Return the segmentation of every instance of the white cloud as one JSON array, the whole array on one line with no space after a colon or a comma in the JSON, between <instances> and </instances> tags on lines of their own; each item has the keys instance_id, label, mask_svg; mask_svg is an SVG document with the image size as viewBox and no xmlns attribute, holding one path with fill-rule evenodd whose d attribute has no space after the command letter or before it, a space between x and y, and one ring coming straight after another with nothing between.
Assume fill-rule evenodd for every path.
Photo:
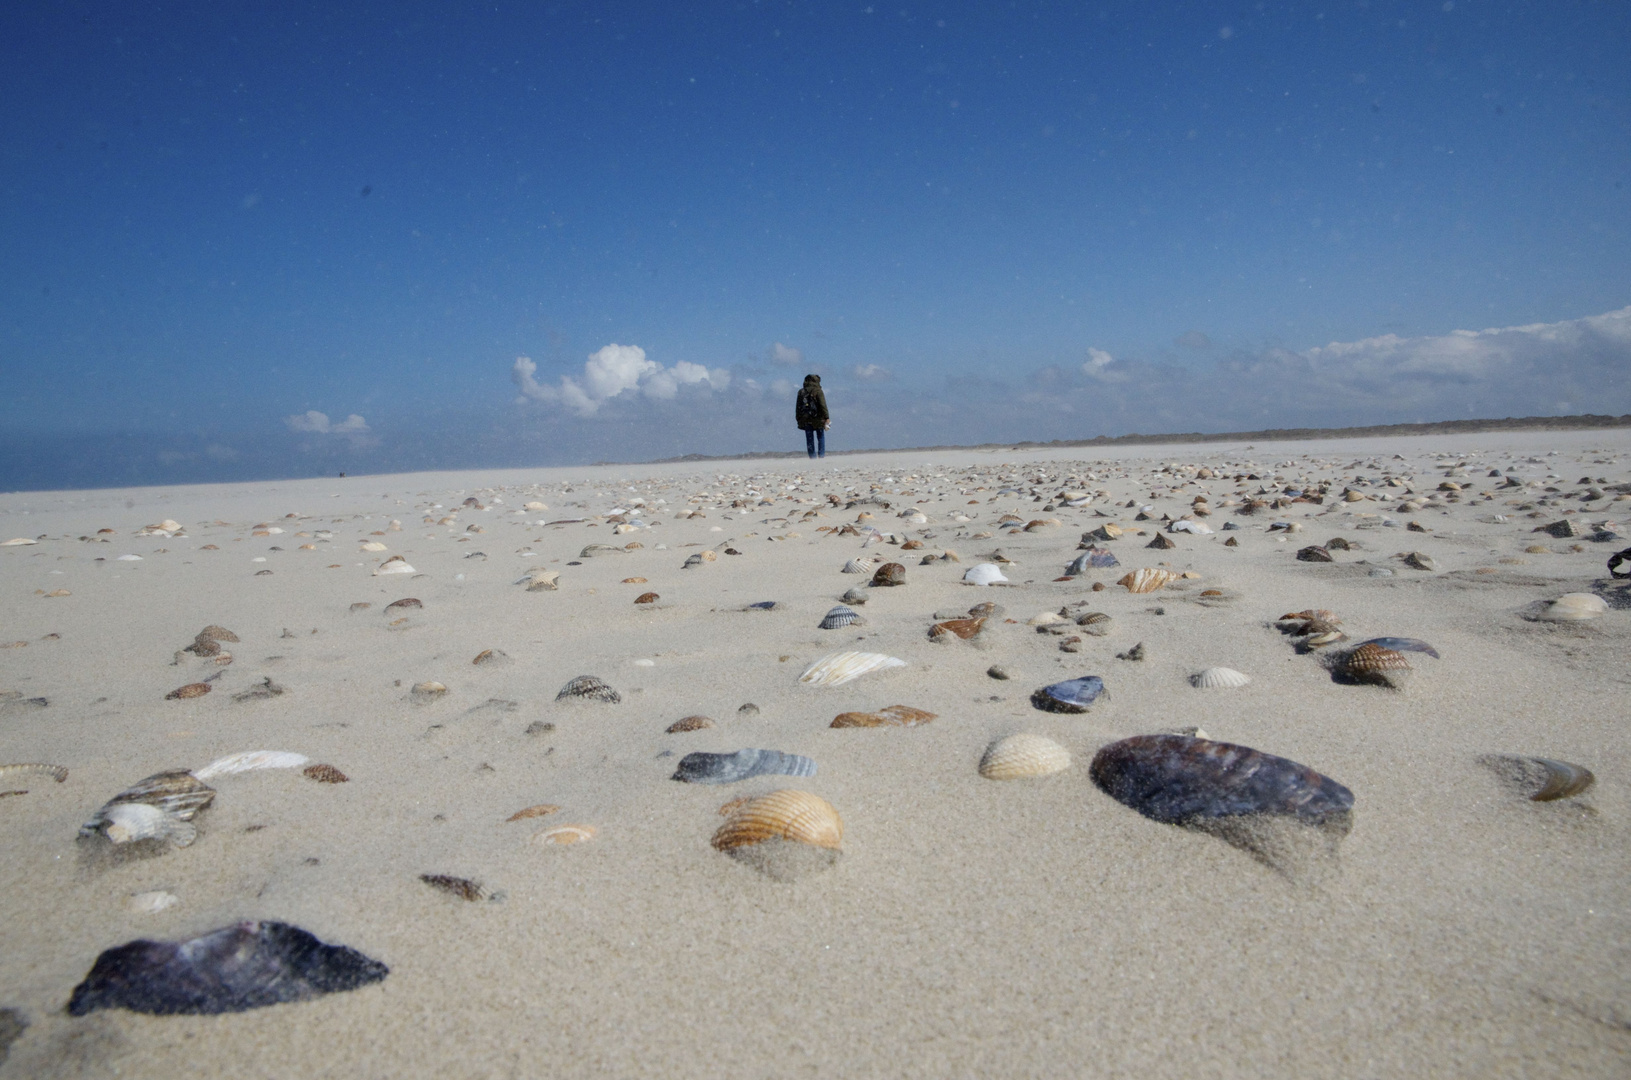
<instances>
[{"instance_id":1,"label":"white cloud","mask_svg":"<svg viewBox=\"0 0 1631 1080\"><path fill-rule=\"evenodd\" d=\"M581 379L563 375L558 386L538 382L536 378L537 365L527 357L518 357L512 366L511 376L522 396L519 400L531 400L563 405L584 417L595 416L603 403L628 391L636 391L652 400L673 400L684 386L703 387L713 391L723 391L730 385L731 375L727 369L710 369L702 365L682 360L667 368L647 358L643 348L613 344L601 348L587 359Z\"/></svg>"},{"instance_id":2,"label":"white cloud","mask_svg":"<svg viewBox=\"0 0 1631 1080\"><path fill-rule=\"evenodd\" d=\"M887 369L874 363L853 366L850 370L851 376L862 381L883 381L892 378L892 373Z\"/></svg>"},{"instance_id":3,"label":"white cloud","mask_svg":"<svg viewBox=\"0 0 1631 1080\"><path fill-rule=\"evenodd\" d=\"M351 414L343 421L336 423L331 422L327 414L312 409L304 414L293 415L285 418L286 424L296 432L323 434L354 435L366 435L371 429L364 418L357 414Z\"/></svg>"},{"instance_id":4,"label":"white cloud","mask_svg":"<svg viewBox=\"0 0 1631 1080\"><path fill-rule=\"evenodd\" d=\"M775 342L772 347L770 354L770 358L773 363L790 366L804 366L804 355L801 349L785 345L780 342Z\"/></svg>"},{"instance_id":5,"label":"white cloud","mask_svg":"<svg viewBox=\"0 0 1631 1080\"><path fill-rule=\"evenodd\" d=\"M1088 352L1088 359L1082 366L1083 373L1091 375L1099 373L1110 364L1114 362L1114 357L1105 350L1089 347Z\"/></svg>"}]
</instances>

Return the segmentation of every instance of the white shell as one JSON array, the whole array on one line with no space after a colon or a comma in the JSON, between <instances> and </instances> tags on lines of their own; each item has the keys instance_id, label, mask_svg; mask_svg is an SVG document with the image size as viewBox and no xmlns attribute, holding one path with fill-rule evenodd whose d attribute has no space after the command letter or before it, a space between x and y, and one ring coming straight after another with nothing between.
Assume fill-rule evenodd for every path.
<instances>
[{"instance_id":1,"label":"white shell","mask_svg":"<svg viewBox=\"0 0 1631 1080\"><path fill-rule=\"evenodd\" d=\"M388 550L385 544L375 541L370 541L362 544L359 550L367 552L378 552Z\"/></svg>"},{"instance_id":2,"label":"white shell","mask_svg":"<svg viewBox=\"0 0 1631 1080\"><path fill-rule=\"evenodd\" d=\"M518 580L515 584L525 584L528 591L553 591L559 588L558 582L561 571L538 568Z\"/></svg>"},{"instance_id":3,"label":"white shell","mask_svg":"<svg viewBox=\"0 0 1631 1080\"><path fill-rule=\"evenodd\" d=\"M1064 617L1053 611L1046 611L1028 620L1027 625L1035 627L1045 626L1067 621Z\"/></svg>"},{"instance_id":4,"label":"white shell","mask_svg":"<svg viewBox=\"0 0 1631 1080\"><path fill-rule=\"evenodd\" d=\"M406 560L397 559L385 563L374 570L374 576L393 574L412 574L417 572Z\"/></svg>"},{"instance_id":5,"label":"white shell","mask_svg":"<svg viewBox=\"0 0 1631 1080\"><path fill-rule=\"evenodd\" d=\"M1206 689L1239 688L1246 685L1251 681L1250 677L1236 670L1224 667L1213 667L1204 670L1191 677L1191 684L1197 688Z\"/></svg>"},{"instance_id":6,"label":"white shell","mask_svg":"<svg viewBox=\"0 0 1631 1080\"><path fill-rule=\"evenodd\" d=\"M963 576L964 583L979 586L985 586L1000 582L1008 581L996 564L992 563L981 563L969 569Z\"/></svg>"},{"instance_id":7,"label":"white shell","mask_svg":"<svg viewBox=\"0 0 1631 1080\"><path fill-rule=\"evenodd\" d=\"M100 816L106 822L105 833L109 840L118 845L146 839L166 839L181 847L189 846L196 837L196 827L148 803L116 803L101 811Z\"/></svg>"},{"instance_id":8,"label":"white shell","mask_svg":"<svg viewBox=\"0 0 1631 1080\"><path fill-rule=\"evenodd\" d=\"M157 914L179 903L179 898L173 894L162 890L132 894L125 903L128 910L137 914Z\"/></svg>"},{"instance_id":9,"label":"white shell","mask_svg":"<svg viewBox=\"0 0 1631 1080\"><path fill-rule=\"evenodd\" d=\"M1070 767L1071 759L1068 750L1053 740L1035 734L1016 734L995 741L986 750L979 765L979 773L987 779L1002 780L1044 776L1060 772Z\"/></svg>"},{"instance_id":10,"label":"white shell","mask_svg":"<svg viewBox=\"0 0 1631 1080\"><path fill-rule=\"evenodd\" d=\"M810 666L800 677L799 682L819 686L836 686L841 685L870 672L888 668L906 666L906 661L880 654L852 651L844 651L827 655Z\"/></svg>"},{"instance_id":11,"label":"white shell","mask_svg":"<svg viewBox=\"0 0 1631 1080\"><path fill-rule=\"evenodd\" d=\"M260 769L302 767L310 762L309 757L293 752L271 751L245 751L223 757L193 772L193 776L202 781L207 781L215 777Z\"/></svg>"},{"instance_id":12,"label":"white shell","mask_svg":"<svg viewBox=\"0 0 1631 1080\"><path fill-rule=\"evenodd\" d=\"M1203 523L1186 519L1179 519L1169 523L1168 532L1186 532L1196 535L1202 535L1214 533L1212 529Z\"/></svg>"},{"instance_id":13,"label":"white shell","mask_svg":"<svg viewBox=\"0 0 1631 1080\"><path fill-rule=\"evenodd\" d=\"M848 574L870 574L873 569L872 565L866 560L860 560L850 559L843 568L842 572Z\"/></svg>"},{"instance_id":14,"label":"white shell","mask_svg":"<svg viewBox=\"0 0 1631 1080\"><path fill-rule=\"evenodd\" d=\"M38 543L37 539L23 537L19 537L4 542L1 546L15 546L34 545Z\"/></svg>"},{"instance_id":15,"label":"white shell","mask_svg":"<svg viewBox=\"0 0 1631 1080\"><path fill-rule=\"evenodd\" d=\"M1581 621L1595 618L1605 613L1609 609L1606 601L1601 597L1591 593L1569 593L1559 597L1548 606L1542 617L1550 621Z\"/></svg>"}]
</instances>

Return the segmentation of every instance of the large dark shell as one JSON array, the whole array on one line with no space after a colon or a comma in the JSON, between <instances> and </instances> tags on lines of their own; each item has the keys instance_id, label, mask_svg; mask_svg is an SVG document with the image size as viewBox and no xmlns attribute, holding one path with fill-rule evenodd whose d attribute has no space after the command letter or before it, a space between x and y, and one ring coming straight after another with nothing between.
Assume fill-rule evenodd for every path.
<instances>
[{"instance_id":1,"label":"large dark shell","mask_svg":"<svg viewBox=\"0 0 1631 1080\"><path fill-rule=\"evenodd\" d=\"M621 702L621 695L595 676L583 675L570 680L557 694L557 701L580 699L594 700L615 704Z\"/></svg>"},{"instance_id":2,"label":"large dark shell","mask_svg":"<svg viewBox=\"0 0 1631 1080\"><path fill-rule=\"evenodd\" d=\"M1311 562L1332 562L1333 558L1326 548L1317 545L1313 545L1300 549L1295 557L1300 561Z\"/></svg>"},{"instance_id":3,"label":"large dark shell","mask_svg":"<svg viewBox=\"0 0 1631 1080\"><path fill-rule=\"evenodd\" d=\"M1354 797L1348 788L1297 762L1238 745L1179 735L1142 735L1101 747L1089 768L1093 781L1106 793L1145 816L1169 824L1247 815L1291 816L1312 824L1332 824L1351 812Z\"/></svg>"},{"instance_id":4,"label":"large dark shell","mask_svg":"<svg viewBox=\"0 0 1631 1080\"><path fill-rule=\"evenodd\" d=\"M775 751L744 749L730 754L695 752L684 755L671 779L691 783L718 784L732 783L762 775L814 776L817 764L808 757Z\"/></svg>"},{"instance_id":5,"label":"large dark shell","mask_svg":"<svg viewBox=\"0 0 1631 1080\"><path fill-rule=\"evenodd\" d=\"M276 921L250 921L223 928L184 943L138 940L104 951L72 994L67 1011L77 1017L102 1008L122 1008L151 1015L218 1014L307 999L334 992L350 990L385 979L389 967L348 947L325 944L304 929Z\"/></svg>"},{"instance_id":6,"label":"large dark shell","mask_svg":"<svg viewBox=\"0 0 1631 1080\"><path fill-rule=\"evenodd\" d=\"M892 562L881 565L874 574L870 582L871 586L897 586L905 584L905 567L901 564Z\"/></svg>"},{"instance_id":7,"label":"large dark shell","mask_svg":"<svg viewBox=\"0 0 1631 1080\"><path fill-rule=\"evenodd\" d=\"M1101 677L1091 675L1050 685L1032 692L1031 699L1033 706L1044 711L1063 713L1084 713L1104 695L1104 684Z\"/></svg>"}]
</instances>

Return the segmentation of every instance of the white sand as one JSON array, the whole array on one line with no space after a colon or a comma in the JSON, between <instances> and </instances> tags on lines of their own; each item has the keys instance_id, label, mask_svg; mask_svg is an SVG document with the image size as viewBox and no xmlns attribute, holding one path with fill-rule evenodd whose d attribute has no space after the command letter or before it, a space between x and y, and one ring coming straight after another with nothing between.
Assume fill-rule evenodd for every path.
<instances>
[{"instance_id":1,"label":"white sand","mask_svg":"<svg viewBox=\"0 0 1631 1080\"><path fill-rule=\"evenodd\" d=\"M1568 496L1631 479L1627 431L1133 448L1109 460L1071 449L421 475L0 496L0 688L50 703L0 710L0 763L42 761L68 766L66 783L35 777L1 783L0 1002L29 1021L0 1076L1624 1076L1631 1070L1631 611L1558 625L1530 620L1534 605L1572 590L1613 592L1604 561L1631 541L1555 540L1533 528L1565 518L1630 533L1631 501ZM1087 764L1100 745L1127 735L1199 727L1323 771L1356 795L1352 830L1333 861L1276 869L1215 837L1139 817L1097 789ZM69 993L104 949L138 937L180 941L240 919L278 919L391 966L384 983L309 1001L214 1017L152 1017L114 1009L70 1018ZM75 831L108 797L161 768L195 768L234 750L292 750L343 769L350 783L320 784L278 769L215 780L192 847L115 861ZM843 815L843 858L787 884L708 846L727 799L792 786L827 797ZM1353 639L1406 635L1431 641L1442 659L1413 655L1404 692L1339 684L1272 621L1286 611L1331 608ZM692 750L768 748L812 756L815 777L717 787L671 782L678 757ZM1525 801L1476 762L1480 753L1538 754L1588 765L1598 782L1583 797L1546 804ZM996 737L1026 731L1066 744L1075 759L1043 781L988 782L974 770ZM850 629L815 627L859 577L838 572L848 558L884 554L907 567L905 587L875 590ZM908 662L831 690L796 681L810 661L842 647L889 653ZM1076 656L1024 623L1085 598L1115 619ZM1109 544L1125 568L1056 583L1081 534L1109 519L1147 531ZM1300 503L1248 517L1221 503L1270 479L1334 481L1324 505ZM1045 682L1098 673L1111 698L1082 717L1039 713L1027 696ZM1160 522L1134 523L1129 498L1176 518L1210 491L1212 536L1173 535L1175 551L1146 550ZM930 643L935 611L1001 603L979 645ZM916 729L830 730L837 712L903 703L939 714ZM235 630L230 667L171 665L206 624ZM1177 590L1135 596L1113 584L1125 570L1162 564L1200 577ZM816 532L870 511L879 528L925 543L923 552ZM556 704L557 690L580 674L598 675L624 695L621 705ZM1427 496L1458 461L1474 489L1457 501L1406 511L1408 490ZM423 872L476 879L499 899L464 902L420 882ZM1012 587L959 584L963 572L1000 547ZM1241 690L1196 691L1187 676L1214 664L1252 675ZM617 536L602 515L643 497L650 527ZM541 847L533 835L557 823L593 824L592 840ZM1313 565L1294 552L1340 535L1358 548ZM127 910L127 897L165 889L180 899L159 915ZM976 540L999 516L1064 524ZM1106 493L1082 509L1043 509L1067 487ZM513 584L531 565L561 570L558 591ZM269 701L231 697L269 676L287 691ZM216 672L213 693L165 701L165 693ZM586 543L644 546L569 566ZM419 575L375 578L378 560L400 554ZM680 717L705 713L718 724L696 733L664 733ZM1350 478L1393 501L1339 499ZM875 496L893 505L831 506L825 495ZM1239 593L1223 607L1195 603L1201 588ZM412 703L414 682L449 688L440 700ZM545 802L563 809L507 824L514 811ZM170 517L185 537L135 536ZM1431 556L1431 573L1390 557L1411 550ZM712 549L718 561L682 571L684 557ZM917 557L952 549L962 558L928 567ZM1513 490L1491 468L1543 483ZM911 526L894 515L917 505L930 519ZM541 527L526 523L587 516L593 523ZM1272 520L1304 526L1290 537L1266 531ZM484 648L512 663L475 667Z\"/></svg>"}]
</instances>

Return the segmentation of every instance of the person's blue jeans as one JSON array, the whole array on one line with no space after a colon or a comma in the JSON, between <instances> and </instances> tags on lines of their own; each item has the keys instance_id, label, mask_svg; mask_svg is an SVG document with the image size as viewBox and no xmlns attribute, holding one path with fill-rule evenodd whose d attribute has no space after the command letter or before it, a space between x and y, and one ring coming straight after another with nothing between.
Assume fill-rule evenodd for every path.
<instances>
[{"instance_id":1,"label":"person's blue jeans","mask_svg":"<svg viewBox=\"0 0 1631 1080\"><path fill-rule=\"evenodd\" d=\"M825 430L806 430L807 451L810 458L825 457Z\"/></svg>"}]
</instances>

